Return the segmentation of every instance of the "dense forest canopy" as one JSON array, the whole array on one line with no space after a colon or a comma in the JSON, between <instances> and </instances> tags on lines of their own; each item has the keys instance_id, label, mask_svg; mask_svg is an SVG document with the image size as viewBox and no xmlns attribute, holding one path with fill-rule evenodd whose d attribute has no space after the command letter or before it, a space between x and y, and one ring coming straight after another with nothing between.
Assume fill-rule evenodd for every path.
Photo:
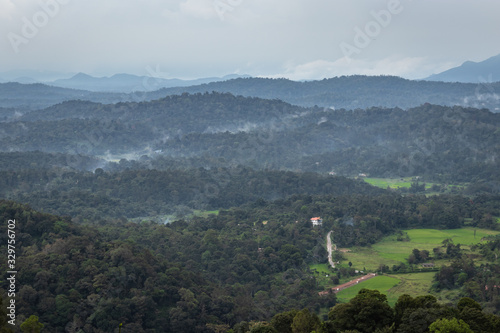
<instances>
[{"instance_id":1,"label":"dense forest canopy","mask_svg":"<svg viewBox=\"0 0 500 333\"><path fill-rule=\"evenodd\" d=\"M0 123L0 143L4 151L37 151L92 156L102 160L100 166L109 170L121 170L117 162L122 159L135 160L134 167L164 169L174 167L230 167L245 165L258 169L269 169L323 172L335 171L339 175L352 176L363 173L378 177L425 176L430 180L467 182L476 181L499 181L498 168L500 116L485 109L440 106L427 104L409 110L376 108L352 111L297 107L280 101L241 97L225 93L171 96L153 102L106 104L78 101L68 102L23 115L14 121ZM87 161L81 165L71 165L76 168L90 170Z\"/></svg>"}]
</instances>

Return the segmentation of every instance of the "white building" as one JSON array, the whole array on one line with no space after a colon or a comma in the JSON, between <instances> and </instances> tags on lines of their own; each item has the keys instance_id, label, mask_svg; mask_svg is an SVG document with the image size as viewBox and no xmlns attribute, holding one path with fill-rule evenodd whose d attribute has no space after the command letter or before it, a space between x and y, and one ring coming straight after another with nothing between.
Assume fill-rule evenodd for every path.
<instances>
[{"instance_id":1,"label":"white building","mask_svg":"<svg viewBox=\"0 0 500 333\"><path fill-rule=\"evenodd\" d=\"M322 218L320 217L314 217L310 219L311 222L313 226L321 226L323 222Z\"/></svg>"}]
</instances>

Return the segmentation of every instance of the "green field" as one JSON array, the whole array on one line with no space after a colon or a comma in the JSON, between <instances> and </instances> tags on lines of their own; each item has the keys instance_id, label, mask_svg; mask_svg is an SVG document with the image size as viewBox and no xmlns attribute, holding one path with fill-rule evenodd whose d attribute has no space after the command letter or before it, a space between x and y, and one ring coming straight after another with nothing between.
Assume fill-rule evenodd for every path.
<instances>
[{"instance_id":1,"label":"green field","mask_svg":"<svg viewBox=\"0 0 500 333\"><path fill-rule=\"evenodd\" d=\"M389 303L392 307L401 295L408 294L413 297L429 294L435 272L426 272L424 273L419 273L378 276L343 290L337 293L337 299L341 302L347 302L355 296L363 288L379 290L381 293L386 294Z\"/></svg>"},{"instance_id":2,"label":"green field","mask_svg":"<svg viewBox=\"0 0 500 333\"><path fill-rule=\"evenodd\" d=\"M347 302L351 299L358 294L359 290L363 288L379 290L382 294L383 293L387 295L390 289L396 286L400 283L399 279L395 277L385 276L377 276L370 279L343 290L337 293L337 299L341 302ZM392 300L395 304L397 297L393 300L393 296L389 301L393 306Z\"/></svg>"},{"instance_id":3,"label":"green field","mask_svg":"<svg viewBox=\"0 0 500 333\"><path fill-rule=\"evenodd\" d=\"M408 177L404 178L400 178L396 179L388 178L364 178L364 181L374 186L376 186L385 189L388 187L391 188L396 189L400 187L405 188L410 188L412 182L412 178L411 177Z\"/></svg>"},{"instance_id":4,"label":"green field","mask_svg":"<svg viewBox=\"0 0 500 333\"><path fill-rule=\"evenodd\" d=\"M455 244L461 244L462 249L469 250L471 245L480 243L483 237L500 234L500 232L484 229L476 229L469 227L458 229L441 230L429 229L419 229L405 230L410 237L410 241L406 242L397 241L397 235L390 235L370 247L356 247L350 248L351 251L344 254L347 259L342 263L352 262L354 268L359 270L376 271L382 263L390 267L406 261L413 249L428 250L432 256L433 248L442 246L442 241L446 239L452 239ZM346 289L337 294L339 301L346 302L356 295L360 289L365 288L378 290L387 295L389 303L393 306L401 294L408 294L414 297L429 294L435 272L421 272L423 273L399 274L394 274L379 276ZM444 301L453 300L457 295L441 293L438 298ZM444 260L435 261L437 267L443 264L449 264L449 260Z\"/></svg>"},{"instance_id":5,"label":"green field","mask_svg":"<svg viewBox=\"0 0 500 333\"><path fill-rule=\"evenodd\" d=\"M415 181L410 177L406 177L404 178L364 178L364 181L374 186L379 187L384 189L389 188L393 189L404 188L410 188L412 183ZM431 188L434 183L425 182L425 186L426 190L427 189ZM424 182L420 181L421 185Z\"/></svg>"},{"instance_id":6,"label":"green field","mask_svg":"<svg viewBox=\"0 0 500 333\"><path fill-rule=\"evenodd\" d=\"M442 246L442 241L446 239L451 238L455 244L462 244L462 249L468 249L469 245L480 243L482 238L491 235L498 235L500 232L484 229L476 229L476 234L474 237L474 228L468 227L466 228L445 230L425 229L420 229L406 230L410 238L409 242L396 241L396 235L387 236L377 243L369 247L354 247L349 249L352 251L345 254L346 262L351 261L355 269L372 271L377 270L380 265L384 264L390 267L401 262L405 263L412 250L416 248L420 250L428 250L431 254L434 247Z\"/></svg>"},{"instance_id":7,"label":"green field","mask_svg":"<svg viewBox=\"0 0 500 333\"><path fill-rule=\"evenodd\" d=\"M425 272L423 273L401 274L388 275L397 278L400 280L400 283L389 290L388 294L388 298L391 302L397 300L400 296L404 294L408 294L413 297L429 294L433 281L436 272Z\"/></svg>"},{"instance_id":8,"label":"green field","mask_svg":"<svg viewBox=\"0 0 500 333\"><path fill-rule=\"evenodd\" d=\"M369 178L363 178L365 182L371 185L379 187L384 189L389 188L395 189L402 188L410 188L412 183L415 181L412 177L396 178L373 178L367 177ZM446 184L446 192L451 192L449 191L464 189L462 188L468 184L463 183L459 184ZM425 187L427 195L438 194L438 192L427 192L434 184L438 185L440 184L426 182L419 180L420 184L425 183Z\"/></svg>"}]
</instances>

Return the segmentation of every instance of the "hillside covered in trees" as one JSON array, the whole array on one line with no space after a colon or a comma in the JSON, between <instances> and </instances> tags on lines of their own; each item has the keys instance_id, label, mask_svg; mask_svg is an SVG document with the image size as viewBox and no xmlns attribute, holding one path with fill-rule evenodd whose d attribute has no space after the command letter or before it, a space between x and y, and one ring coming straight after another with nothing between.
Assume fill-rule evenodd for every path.
<instances>
[{"instance_id":1,"label":"hillside covered in trees","mask_svg":"<svg viewBox=\"0 0 500 333\"><path fill-rule=\"evenodd\" d=\"M63 327L72 332L112 332L123 322L123 332L213 332L216 326L231 328L236 332L247 332L245 322L275 322L277 315L295 309L306 309L312 313L329 309L336 304L335 294L320 297L318 292L322 290L309 268L309 264L325 262L324 230L334 230L338 246L369 245L386 235L403 228L426 227L459 228L467 221L473 225L492 228L496 225L485 225L485 216L499 216L498 197L482 196L471 203L468 198L457 196L444 196L428 198L424 196L404 197L389 193L382 195L363 195L295 196L274 201L259 200L244 206L221 211L216 215L163 225L153 222L132 223L122 219L108 219L82 225L69 216L64 217L40 213L27 206L8 201L0 201L0 215L4 228L8 219L16 219L17 276L19 285L17 306L20 322L35 314L48 332ZM360 332L370 332L379 325L414 326L419 319L403 310L425 308L425 328L439 318L457 317L476 324L498 327L498 317L481 313L490 323L474 320L448 306L438 304L431 296L423 305L419 300L401 299L393 310L384 304L387 319L366 328L361 328ZM322 332L336 332L342 328L360 329L360 321L350 324L348 304L332 309L322 325ZM474 298L471 304L480 303L499 312L497 291L492 288L477 293L473 288L464 288L464 296ZM493 274L483 283L484 275L476 266L470 273L467 286L480 283L495 284L497 277ZM492 259L490 253L497 245L498 239L484 245L484 258L490 258L490 271L500 269L496 259ZM324 216L324 227L313 227L308 218L317 215ZM358 304L355 298L351 306L382 304L385 296L376 296L377 301ZM340 278L349 278L355 270L342 269L336 274ZM456 275L445 267L437 275L437 282L446 274ZM462 271L458 263L467 261L465 254L452 269ZM1 234L3 251L6 246L6 234ZM0 286L5 289L7 281L3 280ZM489 328L483 332L495 332Z\"/></svg>"},{"instance_id":2,"label":"hillside covered in trees","mask_svg":"<svg viewBox=\"0 0 500 333\"><path fill-rule=\"evenodd\" d=\"M500 135L499 128L500 116L485 109L449 107L426 104L406 111L398 108L374 108L353 111L298 107L276 100L267 100L216 93L173 96L152 102L105 104L79 101L67 102L19 116L16 120L0 123L0 141L3 152L19 151L69 154L66 160L74 160L69 165L77 169L92 170L86 157L79 166L82 155L100 159L102 163L94 163L106 170L122 170L123 166L154 169L232 167L244 165L257 169L327 172L334 171L338 174L348 176L365 173L378 177L425 176L430 180L470 182L500 180L498 162ZM134 161L132 166L121 160Z\"/></svg>"}]
</instances>

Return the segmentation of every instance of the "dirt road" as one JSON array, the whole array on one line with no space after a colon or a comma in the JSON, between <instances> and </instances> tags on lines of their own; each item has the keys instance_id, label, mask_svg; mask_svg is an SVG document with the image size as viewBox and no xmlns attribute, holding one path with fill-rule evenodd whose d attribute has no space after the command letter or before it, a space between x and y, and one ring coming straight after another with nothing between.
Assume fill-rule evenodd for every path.
<instances>
[{"instance_id":1,"label":"dirt road","mask_svg":"<svg viewBox=\"0 0 500 333\"><path fill-rule=\"evenodd\" d=\"M331 290L334 294L342 290L350 287L359 283L367 280L376 276L376 274L374 273L370 273L359 278L352 280L348 282L334 287L329 290L317 293L321 296L327 295Z\"/></svg>"},{"instance_id":2,"label":"dirt road","mask_svg":"<svg viewBox=\"0 0 500 333\"><path fill-rule=\"evenodd\" d=\"M335 268L335 264L332 258L332 254L335 249L333 247L331 239L331 235L332 231L330 231L327 235L327 243L328 259L329 263L332 268Z\"/></svg>"}]
</instances>

